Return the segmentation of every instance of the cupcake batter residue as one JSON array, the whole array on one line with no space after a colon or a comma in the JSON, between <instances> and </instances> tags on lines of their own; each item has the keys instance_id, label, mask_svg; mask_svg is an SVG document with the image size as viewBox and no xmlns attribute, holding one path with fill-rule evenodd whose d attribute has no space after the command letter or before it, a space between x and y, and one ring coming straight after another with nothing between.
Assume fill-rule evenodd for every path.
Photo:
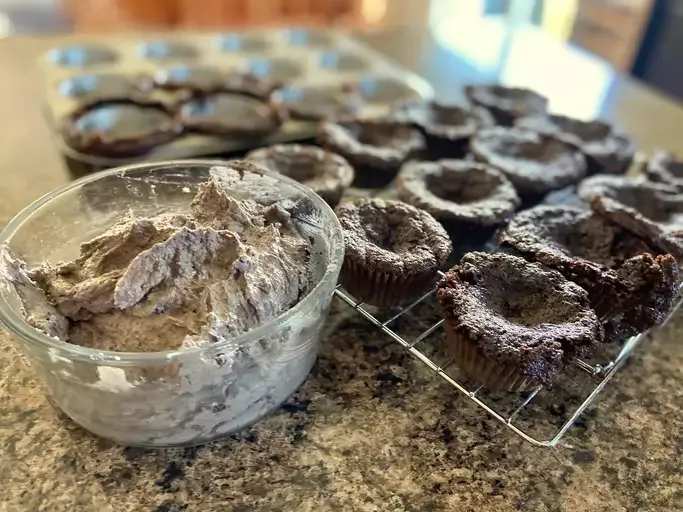
<instances>
[{"instance_id":1,"label":"cupcake batter residue","mask_svg":"<svg viewBox=\"0 0 683 512\"><path fill-rule=\"evenodd\" d=\"M146 352L180 349L232 338L276 317L295 305L311 288L312 276L308 270L311 247L310 239L300 233L288 210L279 203L263 205L251 200L239 200L229 196L225 179L237 179L229 173L222 176L215 174L200 186L188 212L181 214L168 213L148 218L125 217L103 234L83 244L78 259L53 266L47 263L31 269L4 248L0 252L0 278L13 284L22 301L25 319L33 326L46 334L77 345L104 350Z\"/></svg>"}]
</instances>

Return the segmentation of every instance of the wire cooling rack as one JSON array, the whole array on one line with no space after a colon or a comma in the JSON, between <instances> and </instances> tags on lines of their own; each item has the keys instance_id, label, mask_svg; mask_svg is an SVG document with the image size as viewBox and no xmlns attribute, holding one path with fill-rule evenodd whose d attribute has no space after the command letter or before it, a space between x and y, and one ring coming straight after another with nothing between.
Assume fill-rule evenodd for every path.
<instances>
[{"instance_id":1,"label":"wire cooling rack","mask_svg":"<svg viewBox=\"0 0 683 512\"><path fill-rule=\"evenodd\" d=\"M567 418L548 438L540 438L516 423L521 413L526 410L544 387L539 386L529 392L520 394L508 393L508 398L514 397L512 404L504 412L496 400L488 400L492 395L488 394L483 386L470 388L467 384L459 382L448 371L457 364L452 360L439 364L421 349L430 338L438 334L442 329L443 320L438 321L409 341L395 332L390 326L394 324L407 313L434 295L436 290L431 291L391 316L388 320L380 321L362 302L358 302L338 286L335 292L336 296L354 309L374 326L383 332L415 358L505 426L528 442L536 446L549 448L556 447L566 433L577 421L580 416L593 402L597 396L624 364L635 347L650 335L652 330L642 333L627 340L615 356L598 363L577 359L572 362L578 373L589 381L585 398L572 409ZM681 304L683 299L680 295L676 305L664 323L670 319Z\"/></svg>"}]
</instances>

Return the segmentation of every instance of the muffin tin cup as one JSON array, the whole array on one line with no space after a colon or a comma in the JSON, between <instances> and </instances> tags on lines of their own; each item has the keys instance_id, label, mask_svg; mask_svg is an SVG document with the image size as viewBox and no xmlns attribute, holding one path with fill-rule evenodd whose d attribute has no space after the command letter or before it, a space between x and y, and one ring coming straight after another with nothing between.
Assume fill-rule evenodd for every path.
<instances>
[{"instance_id":1,"label":"muffin tin cup","mask_svg":"<svg viewBox=\"0 0 683 512\"><path fill-rule=\"evenodd\" d=\"M105 45L93 44L83 43L85 44L76 44L50 50L46 56L46 60L57 66L75 69L116 63L118 59L117 52Z\"/></svg>"},{"instance_id":2,"label":"muffin tin cup","mask_svg":"<svg viewBox=\"0 0 683 512\"><path fill-rule=\"evenodd\" d=\"M218 70L207 68L205 69L197 67L185 66L176 66L162 69L153 74L144 74L139 77L137 81L139 90L150 93L155 89L166 91L187 91L190 93L209 93L221 87L222 81L222 76Z\"/></svg>"},{"instance_id":3,"label":"muffin tin cup","mask_svg":"<svg viewBox=\"0 0 683 512\"><path fill-rule=\"evenodd\" d=\"M538 386L539 382L525 375L513 365L502 364L487 359L482 352L477 343L463 336L455 330L448 320L446 320L446 339L447 347L453 358L456 365L471 378L492 391L524 392Z\"/></svg>"},{"instance_id":4,"label":"muffin tin cup","mask_svg":"<svg viewBox=\"0 0 683 512\"><path fill-rule=\"evenodd\" d=\"M217 73L215 77L209 78L192 80L191 78L174 78L163 75L158 76L143 75L137 82L139 90L151 94L155 90L174 92L181 102L185 98L206 96L223 92L241 94L264 100L270 99L275 91L283 84L279 81L261 78L248 72L232 72L230 73Z\"/></svg>"},{"instance_id":5,"label":"muffin tin cup","mask_svg":"<svg viewBox=\"0 0 683 512\"><path fill-rule=\"evenodd\" d=\"M236 32L232 33L220 34L213 36L212 44L222 52L226 54L259 54L269 51L270 43L267 37L265 37L257 32L253 33L247 32L242 33Z\"/></svg>"},{"instance_id":6,"label":"muffin tin cup","mask_svg":"<svg viewBox=\"0 0 683 512\"><path fill-rule=\"evenodd\" d=\"M213 95L207 95L191 98L178 106L178 116L179 122L187 132L220 137L239 137L254 138L263 137L278 131L287 115L277 101L264 101L251 95L220 90ZM251 107L256 117L260 117L260 121L256 124L240 123L241 116L236 114L231 116L187 115L183 114L183 107L187 106L193 102L212 102L212 96L222 95L233 98L236 104L241 101L252 104ZM265 112L256 112L258 102ZM230 119L232 122L224 122L221 118ZM239 121L234 122L235 118Z\"/></svg>"},{"instance_id":7,"label":"muffin tin cup","mask_svg":"<svg viewBox=\"0 0 683 512\"><path fill-rule=\"evenodd\" d=\"M134 99L119 99L111 98L96 100L85 103L70 115L61 120L59 127L59 131L66 145L76 150L100 156L127 157L139 156L147 153L154 147L171 142L180 136L185 131L174 107L165 103L138 98ZM153 109L166 115L167 119L159 122L158 126L145 133L134 136L108 136L105 131L96 131L86 132L79 130L76 126L78 120L88 113L97 109L117 105L125 105L137 107L141 109Z\"/></svg>"},{"instance_id":8,"label":"muffin tin cup","mask_svg":"<svg viewBox=\"0 0 683 512\"><path fill-rule=\"evenodd\" d=\"M363 265L346 258L342 266L340 281L343 287L357 300L375 306L386 308L398 306L421 296L434 286L437 275L436 271L426 272L414 275L394 274L374 271Z\"/></svg>"},{"instance_id":9,"label":"muffin tin cup","mask_svg":"<svg viewBox=\"0 0 683 512\"><path fill-rule=\"evenodd\" d=\"M79 102L86 102L95 99L120 98L129 96L141 93L139 79L136 77L113 73L98 73L93 73L83 74L64 79L57 84L57 89L61 95Z\"/></svg>"},{"instance_id":10,"label":"muffin tin cup","mask_svg":"<svg viewBox=\"0 0 683 512\"><path fill-rule=\"evenodd\" d=\"M348 82L322 88L292 85L284 87L274 93L275 98L286 108L291 118L296 120L314 122L328 120L336 120L355 117L360 115L362 111L363 99L354 86Z\"/></svg>"}]
</instances>

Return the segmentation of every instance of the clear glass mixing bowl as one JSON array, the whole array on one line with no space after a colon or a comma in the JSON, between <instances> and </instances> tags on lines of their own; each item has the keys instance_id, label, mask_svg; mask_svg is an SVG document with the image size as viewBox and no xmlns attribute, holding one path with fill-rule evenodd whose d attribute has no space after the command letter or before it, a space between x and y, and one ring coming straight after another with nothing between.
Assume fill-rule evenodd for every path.
<instances>
[{"instance_id":1,"label":"clear glass mixing bowl","mask_svg":"<svg viewBox=\"0 0 683 512\"><path fill-rule=\"evenodd\" d=\"M130 353L95 350L66 343L41 333L24 321L17 291L5 279L0 287L0 319L12 333L55 404L80 425L98 435L129 445L152 447L193 445L207 442L249 426L285 401L307 377L317 355L321 331L326 318L343 259L343 240L339 223L329 206L310 190L281 175L265 172L237 182L230 193L238 199L251 198L261 202L288 201L297 226L314 241L312 270L316 284L309 294L283 315L234 339L184 350L150 353ZM123 167L89 176L44 196L19 213L0 234L0 251L7 247L30 266L70 260L78 256L80 244L102 233L125 214L151 216L163 212L186 212L199 184L207 180L211 166L227 165L223 162L193 160L150 163Z\"/></svg>"}]
</instances>

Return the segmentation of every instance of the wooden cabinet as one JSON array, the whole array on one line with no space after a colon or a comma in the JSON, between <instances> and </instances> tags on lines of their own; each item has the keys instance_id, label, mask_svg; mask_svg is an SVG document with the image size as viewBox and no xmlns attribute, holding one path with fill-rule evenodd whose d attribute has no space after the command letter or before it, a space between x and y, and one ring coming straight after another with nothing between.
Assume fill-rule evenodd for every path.
<instances>
[{"instance_id":1,"label":"wooden cabinet","mask_svg":"<svg viewBox=\"0 0 683 512\"><path fill-rule=\"evenodd\" d=\"M118 29L153 28L166 28L174 25L177 20L177 10L175 0L170 1L162 0L62 0L66 13L76 31L94 31Z\"/></svg>"},{"instance_id":2,"label":"wooden cabinet","mask_svg":"<svg viewBox=\"0 0 683 512\"><path fill-rule=\"evenodd\" d=\"M233 26L301 25L326 25L338 22L357 23L361 21L363 0L206 0L199 5L196 0L179 0L181 5L179 21L182 26L190 28L209 28Z\"/></svg>"},{"instance_id":3,"label":"wooden cabinet","mask_svg":"<svg viewBox=\"0 0 683 512\"><path fill-rule=\"evenodd\" d=\"M130 28L149 27L211 29L236 27L285 25L328 26L337 23L352 25L363 25L363 12L364 2L381 0L62 0L65 8L76 30L124 30Z\"/></svg>"},{"instance_id":4,"label":"wooden cabinet","mask_svg":"<svg viewBox=\"0 0 683 512\"><path fill-rule=\"evenodd\" d=\"M653 0L580 0L570 41L610 62L615 68L626 71L630 70L640 45L644 31L648 22Z\"/></svg>"}]
</instances>

